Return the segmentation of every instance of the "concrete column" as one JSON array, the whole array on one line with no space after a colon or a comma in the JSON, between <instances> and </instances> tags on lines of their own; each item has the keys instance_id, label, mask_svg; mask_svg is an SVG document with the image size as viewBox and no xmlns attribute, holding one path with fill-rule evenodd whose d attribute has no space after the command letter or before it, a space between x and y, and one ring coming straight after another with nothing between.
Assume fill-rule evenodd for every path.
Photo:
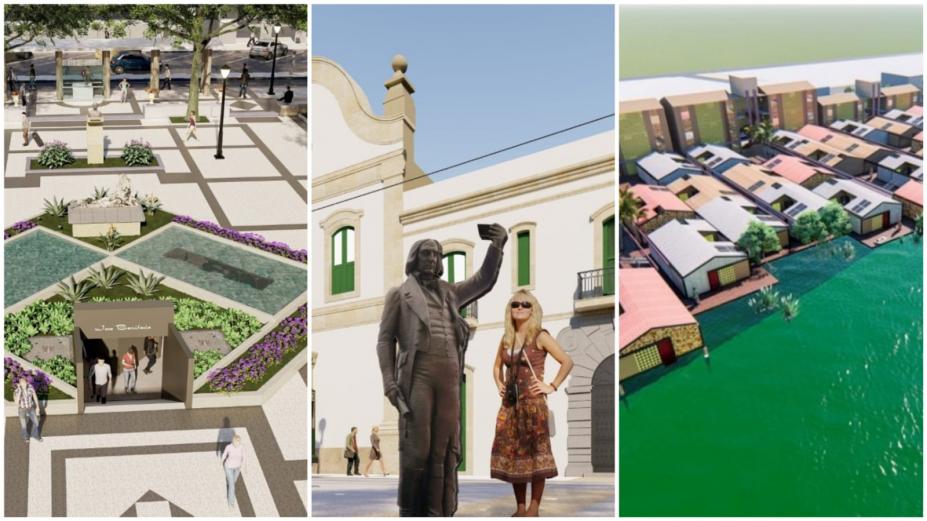
<instances>
[{"instance_id":1,"label":"concrete column","mask_svg":"<svg viewBox=\"0 0 927 521\"><path fill-rule=\"evenodd\" d=\"M211 81L212 59L212 48L207 48L203 51L204 53L202 61L203 65L202 86L201 95L208 95L211 90Z\"/></svg>"},{"instance_id":2,"label":"concrete column","mask_svg":"<svg viewBox=\"0 0 927 521\"><path fill-rule=\"evenodd\" d=\"M103 92L104 100L108 100L111 93L111 70L110 66L111 50L103 50L102 53L103 75Z\"/></svg>"},{"instance_id":3,"label":"concrete column","mask_svg":"<svg viewBox=\"0 0 927 521\"><path fill-rule=\"evenodd\" d=\"M55 63L56 85L56 97L58 101L63 101L63 52L59 50L55 50Z\"/></svg>"},{"instance_id":4,"label":"concrete column","mask_svg":"<svg viewBox=\"0 0 927 521\"><path fill-rule=\"evenodd\" d=\"M160 52L161 51L157 49L153 49L151 52L151 56L149 88L159 89Z\"/></svg>"}]
</instances>

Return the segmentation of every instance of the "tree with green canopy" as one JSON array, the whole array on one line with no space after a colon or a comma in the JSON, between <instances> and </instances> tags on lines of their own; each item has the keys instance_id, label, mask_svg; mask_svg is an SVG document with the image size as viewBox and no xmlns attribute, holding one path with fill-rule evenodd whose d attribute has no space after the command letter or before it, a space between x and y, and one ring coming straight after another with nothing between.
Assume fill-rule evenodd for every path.
<instances>
[{"instance_id":1,"label":"tree with green canopy","mask_svg":"<svg viewBox=\"0 0 927 521\"><path fill-rule=\"evenodd\" d=\"M644 207L644 202L633 192L627 187L621 187L619 191L619 221L628 229L639 234L636 224L638 220L646 214Z\"/></svg>"},{"instance_id":2,"label":"tree with green canopy","mask_svg":"<svg viewBox=\"0 0 927 521\"><path fill-rule=\"evenodd\" d=\"M820 216L817 212L808 211L799 216L792 225L791 232L802 244L806 244L823 239L827 236L827 229Z\"/></svg>"},{"instance_id":3,"label":"tree with green canopy","mask_svg":"<svg viewBox=\"0 0 927 521\"><path fill-rule=\"evenodd\" d=\"M767 224L757 221L752 221L737 241L737 245L747 253L750 260L753 264L758 264L764 254L775 252L781 250L781 245L775 230Z\"/></svg>"},{"instance_id":4,"label":"tree with green canopy","mask_svg":"<svg viewBox=\"0 0 927 521\"><path fill-rule=\"evenodd\" d=\"M199 113L198 106L200 90L207 86L200 81L204 76L204 58L207 47L213 39L228 33L233 33L260 23L280 24L305 31L307 26L307 4L272 5L262 4L219 5L207 4L139 4L131 7L130 14L132 19L146 23L150 34L159 34L183 42L190 43L193 47L187 113L194 112Z\"/></svg>"},{"instance_id":5,"label":"tree with green canopy","mask_svg":"<svg viewBox=\"0 0 927 521\"><path fill-rule=\"evenodd\" d=\"M769 119L764 119L756 125L748 125L744 129L748 137L750 145L761 145L769 143L771 141L776 130Z\"/></svg>"},{"instance_id":6,"label":"tree with green canopy","mask_svg":"<svg viewBox=\"0 0 927 521\"><path fill-rule=\"evenodd\" d=\"M827 232L832 238L836 238L845 235L851 231L852 229L848 212L838 203L832 201L825 206L819 209L817 212Z\"/></svg>"},{"instance_id":7,"label":"tree with green canopy","mask_svg":"<svg viewBox=\"0 0 927 521\"><path fill-rule=\"evenodd\" d=\"M93 23L104 23L111 18L115 10L107 6L97 6L85 4L63 4L52 6L41 4L5 4L4 9L4 50L7 52L31 43L43 45L53 44L55 39L84 36Z\"/></svg>"}]
</instances>

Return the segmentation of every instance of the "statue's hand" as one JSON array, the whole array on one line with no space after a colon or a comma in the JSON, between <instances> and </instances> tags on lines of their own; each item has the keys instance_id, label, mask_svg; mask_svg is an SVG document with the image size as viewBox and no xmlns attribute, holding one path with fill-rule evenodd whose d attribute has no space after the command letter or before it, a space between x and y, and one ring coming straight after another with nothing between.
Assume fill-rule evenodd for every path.
<instances>
[{"instance_id":1,"label":"statue's hand","mask_svg":"<svg viewBox=\"0 0 927 521\"><path fill-rule=\"evenodd\" d=\"M488 231L487 235L489 240L495 245L501 249L508 240L508 234L505 228L499 224L496 223L491 225Z\"/></svg>"},{"instance_id":2,"label":"statue's hand","mask_svg":"<svg viewBox=\"0 0 927 521\"><path fill-rule=\"evenodd\" d=\"M400 414L400 416L404 416L412 412L400 390L396 388L387 393L387 397L391 404L396 407Z\"/></svg>"}]
</instances>

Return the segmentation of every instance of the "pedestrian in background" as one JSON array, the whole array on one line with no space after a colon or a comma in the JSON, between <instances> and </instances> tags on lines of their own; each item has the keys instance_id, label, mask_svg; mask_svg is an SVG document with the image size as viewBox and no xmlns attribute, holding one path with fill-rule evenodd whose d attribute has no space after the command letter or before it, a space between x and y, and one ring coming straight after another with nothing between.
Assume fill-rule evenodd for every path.
<instances>
[{"instance_id":1,"label":"pedestrian in background","mask_svg":"<svg viewBox=\"0 0 927 521\"><path fill-rule=\"evenodd\" d=\"M126 102L127 100L129 89L129 83L126 78L123 78L119 84L121 95L121 102Z\"/></svg>"},{"instance_id":2,"label":"pedestrian in background","mask_svg":"<svg viewBox=\"0 0 927 521\"><path fill-rule=\"evenodd\" d=\"M107 397L109 384L112 379L112 372L110 366L103 357L99 357L95 365L92 376L95 387L95 397L96 401L105 404Z\"/></svg>"},{"instance_id":3,"label":"pedestrian in background","mask_svg":"<svg viewBox=\"0 0 927 521\"><path fill-rule=\"evenodd\" d=\"M282 101L285 106L291 104L294 98L294 94L289 85L287 85L286 90L284 94L278 101Z\"/></svg>"},{"instance_id":4,"label":"pedestrian in background","mask_svg":"<svg viewBox=\"0 0 927 521\"><path fill-rule=\"evenodd\" d=\"M169 65L165 64L164 67L164 83L166 90L172 90L172 73Z\"/></svg>"},{"instance_id":5,"label":"pedestrian in background","mask_svg":"<svg viewBox=\"0 0 927 521\"><path fill-rule=\"evenodd\" d=\"M21 377L14 392L14 400L17 404L22 436L25 442L29 443L30 437L27 427L28 421L32 421L32 436L39 442L43 441L39 433L38 412L38 398L35 389L30 385L25 377Z\"/></svg>"},{"instance_id":6,"label":"pedestrian in background","mask_svg":"<svg viewBox=\"0 0 927 521\"><path fill-rule=\"evenodd\" d=\"M134 345L122 356L122 364L125 386L125 393L136 393L137 373L137 349Z\"/></svg>"},{"instance_id":7,"label":"pedestrian in background","mask_svg":"<svg viewBox=\"0 0 927 521\"><path fill-rule=\"evenodd\" d=\"M373 426L370 437L371 445L368 462L363 473L364 477L368 477L369 471L374 461L379 462L381 472L384 477L388 476L385 470L385 466L382 457L382 453L380 449L380 439L378 435L379 430L378 426Z\"/></svg>"},{"instance_id":8,"label":"pedestrian in background","mask_svg":"<svg viewBox=\"0 0 927 521\"><path fill-rule=\"evenodd\" d=\"M239 98L245 98L249 80L250 80L250 74L246 64L244 64L241 73L240 77Z\"/></svg>"},{"instance_id":9,"label":"pedestrian in background","mask_svg":"<svg viewBox=\"0 0 927 521\"><path fill-rule=\"evenodd\" d=\"M360 475L359 470L359 456L356 438L357 427L352 427L350 432L345 439L345 443L344 456L347 461L347 476L356 475L354 476ZM351 469L353 464L353 475Z\"/></svg>"},{"instance_id":10,"label":"pedestrian in background","mask_svg":"<svg viewBox=\"0 0 927 521\"><path fill-rule=\"evenodd\" d=\"M30 64L30 65L29 77L30 89L35 89L36 87L36 71L34 65L35 64Z\"/></svg>"},{"instance_id":11,"label":"pedestrian in background","mask_svg":"<svg viewBox=\"0 0 927 521\"><path fill-rule=\"evenodd\" d=\"M158 351L157 350L158 345L152 336L146 336L143 347L148 360L146 367L144 370L145 374L150 374L152 368L155 365Z\"/></svg>"},{"instance_id":12,"label":"pedestrian in background","mask_svg":"<svg viewBox=\"0 0 927 521\"><path fill-rule=\"evenodd\" d=\"M21 120L23 140L23 146L29 146L30 137L31 121L26 111L21 112Z\"/></svg>"},{"instance_id":13,"label":"pedestrian in background","mask_svg":"<svg viewBox=\"0 0 927 521\"><path fill-rule=\"evenodd\" d=\"M194 111L190 111L188 118L188 123L187 134L185 140L187 142L189 142L190 138L196 139L198 141L196 134L196 114Z\"/></svg>"},{"instance_id":14,"label":"pedestrian in background","mask_svg":"<svg viewBox=\"0 0 927 521\"><path fill-rule=\"evenodd\" d=\"M15 75L13 70L11 66L8 66L6 75L7 87L11 96L15 90Z\"/></svg>"},{"instance_id":15,"label":"pedestrian in background","mask_svg":"<svg viewBox=\"0 0 927 521\"><path fill-rule=\"evenodd\" d=\"M242 465L244 464L245 456L241 441L240 435L235 434L232 439L232 443L226 446L223 452L221 459L226 474L227 482L227 498L230 509L234 508L236 503L235 490L235 484L240 474Z\"/></svg>"}]
</instances>

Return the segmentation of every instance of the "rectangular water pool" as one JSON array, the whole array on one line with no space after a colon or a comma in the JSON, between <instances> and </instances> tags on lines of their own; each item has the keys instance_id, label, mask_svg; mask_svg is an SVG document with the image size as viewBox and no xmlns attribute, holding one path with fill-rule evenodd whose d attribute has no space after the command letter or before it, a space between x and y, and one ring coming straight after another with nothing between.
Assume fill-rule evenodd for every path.
<instances>
[{"instance_id":1,"label":"rectangular water pool","mask_svg":"<svg viewBox=\"0 0 927 521\"><path fill-rule=\"evenodd\" d=\"M5 257L4 270L5 283L4 306L6 307L18 302L74 273L82 270L102 259L104 255L44 231L38 230L24 237L7 241L4 246Z\"/></svg>"},{"instance_id":2,"label":"rectangular water pool","mask_svg":"<svg viewBox=\"0 0 927 521\"><path fill-rule=\"evenodd\" d=\"M254 252L248 246L229 244L174 226L127 249L119 257L270 314L274 314L304 292L307 286L306 270Z\"/></svg>"}]
</instances>

